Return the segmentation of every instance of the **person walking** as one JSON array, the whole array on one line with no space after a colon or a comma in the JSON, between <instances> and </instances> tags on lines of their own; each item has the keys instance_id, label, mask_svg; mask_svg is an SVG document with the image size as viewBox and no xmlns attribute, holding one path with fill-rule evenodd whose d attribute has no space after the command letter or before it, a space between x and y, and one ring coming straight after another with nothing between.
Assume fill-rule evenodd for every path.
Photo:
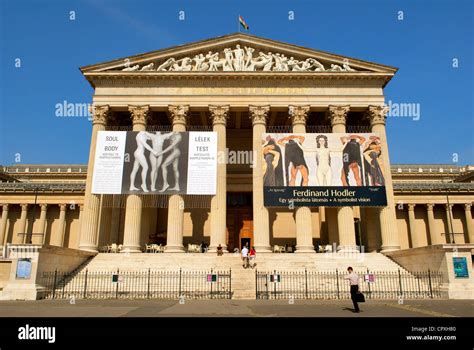
<instances>
[{"instance_id":1,"label":"person walking","mask_svg":"<svg viewBox=\"0 0 474 350\"><path fill-rule=\"evenodd\" d=\"M354 272L352 267L349 266L347 269L348 273L349 274L343 278L349 280L350 285L350 289L351 299L353 303L354 307L354 312L359 313L360 311L357 300L357 295L356 295L359 291L359 276Z\"/></svg>"}]
</instances>

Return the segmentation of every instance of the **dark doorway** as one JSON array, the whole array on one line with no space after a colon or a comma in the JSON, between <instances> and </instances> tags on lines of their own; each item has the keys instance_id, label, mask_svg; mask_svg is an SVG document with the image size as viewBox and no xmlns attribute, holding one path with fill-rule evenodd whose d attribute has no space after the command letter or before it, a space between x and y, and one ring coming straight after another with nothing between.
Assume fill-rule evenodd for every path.
<instances>
[{"instance_id":1,"label":"dark doorway","mask_svg":"<svg viewBox=\"0 0 474 350\"><path fill-rule=\"evenodd\" d=\"M250 192L237 193L229 192L227 195L227 213L228 247L229 251L241 250L243 239L246 239L244 243L248 242L249 248L252 244L253 236L253 223L252 216L253 218L252 203L252 193Z\"/></svg>"},{"instance_id":2,"label":"dark doorway","mask_svg":"<svg viewBox=\"0 0 474 350\"><path fill-rule=\"evenodd\" d=\"M249 238L241 238L241 247L247 246L248 249L252 248L251 247L251 239Z\"/></svg>"}]
</instances>

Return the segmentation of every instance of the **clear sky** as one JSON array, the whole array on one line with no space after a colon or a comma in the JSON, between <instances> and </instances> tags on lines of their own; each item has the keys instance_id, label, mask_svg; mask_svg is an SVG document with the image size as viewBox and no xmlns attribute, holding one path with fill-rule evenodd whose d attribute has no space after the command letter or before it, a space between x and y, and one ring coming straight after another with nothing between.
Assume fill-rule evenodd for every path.
<instances>
[{"instance_id":1,"label":"clear sky","mask_svg":"<svg viewBox=\"0 0 474 350\"><path fill-rule=\"evenodd\" d=\"M55 105L65 100L74 103L90 103L93 90L80 73L79 67L127 56L236 32L238 14L242 15L250 27L250 34L398 67L399 71L385 89L386 103L412 103L421 110L419 117L390 117L387 122L391 163L453 163L453 154L459 165L474 164L473 59L473 0L310 0L260 1L256 0L122 1L88 0L0 0L0 164L29 163L87 163L91 124L87 118L60 118L55 116ZM179 20L179 11L185 11L185 20ZM70 20L70 11L75 11L75 20ZM289 10L294 12L294 20L289 20Z\"/></svg>"}]
</instances>

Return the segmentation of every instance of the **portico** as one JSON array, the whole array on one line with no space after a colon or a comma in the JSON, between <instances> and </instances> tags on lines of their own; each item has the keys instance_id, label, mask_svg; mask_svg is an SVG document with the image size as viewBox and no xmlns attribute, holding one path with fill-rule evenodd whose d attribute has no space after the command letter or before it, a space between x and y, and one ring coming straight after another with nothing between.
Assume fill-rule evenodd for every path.
<instances>
[{"instance_id":1,"label":"portico","mask_svg":"<svg viewBox=\"0 0 474 350\"><path fill-rule=\"evenodd\" d=\"M74 215L75 241L71 242L68 221L72 210L64 199L40 196L36 210L34 243L64 245L92 252L99 251L102 245L115 243L122 246L121 253L136 253L142 251L147 243L160 243L166 246L165 253L183 253L189 244L207 243L212 253L219 244L228 252L241 247L243 240L254 246L258 253L272 252L275 245L294 245L296 253L314 253L316 244L338 244L341 252L357 252L357 245L364 245L366 250L388 251L449 242L450 235L467 243L474 241L470 189L462 190L447 203L445 196L433 194L428 200L394 186L392 178L397 173L390 164L390 151L385 129L387 124L383 89L396 72L396 68L239 33L85 67L80 69L94 89L92 114L92 134L84 195L75 199ZM386 179L387 207L322 207L272 208L264 206L263 181L262 134L267 132L306 133L377 133L381 140L381 167ZM98 195L91 192L93 167L98 131L215 131L218 136L218 152L244 154L246 161L227 162L224 155L218 163L216 194L212 196L131 194L125 195ZM28 197L4 201L0 225L0 243L23 243L16 235L27 231L31 222L32 198ZM53 210L57 217L53 236L49 227ZM244 50L242 55L225 55L229 50ZM244 61L233 62L232 57L241 57ZM421 220L426 220L428 230L422 227Z\"/></svg>"}]
</instances>

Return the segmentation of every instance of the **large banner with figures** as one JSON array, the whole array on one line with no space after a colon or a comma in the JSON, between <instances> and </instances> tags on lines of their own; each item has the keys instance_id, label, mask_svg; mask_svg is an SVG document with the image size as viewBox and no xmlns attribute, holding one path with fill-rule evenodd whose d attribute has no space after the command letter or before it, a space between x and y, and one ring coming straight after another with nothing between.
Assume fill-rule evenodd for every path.
<instances>
[{"instance_id":1,"label":"large banner with figures","mask_svg":"<svg viewBox=\"0 0 474 350\"><path fill-rule=\"evenodd\" d=\"M307 134L267 133L262 135L263 151L263 168L264 202L266 207L317 206L386 206L385 176L382 162L380 138L374 133L350 134L335 133L325 134Z\"/></svg>"},{"instance_id":2,"label":"large banner with figures","mask_svg":"<svg viewBox=\"0 0 474 350\"><path fill-rule=\"evenodd\" d=\"M93 173L92 193L97 194L185 194L214 195L216 191L217 163L217 132L194 132L102 131L98 133Z\"/></svg>"}]
</instances>

